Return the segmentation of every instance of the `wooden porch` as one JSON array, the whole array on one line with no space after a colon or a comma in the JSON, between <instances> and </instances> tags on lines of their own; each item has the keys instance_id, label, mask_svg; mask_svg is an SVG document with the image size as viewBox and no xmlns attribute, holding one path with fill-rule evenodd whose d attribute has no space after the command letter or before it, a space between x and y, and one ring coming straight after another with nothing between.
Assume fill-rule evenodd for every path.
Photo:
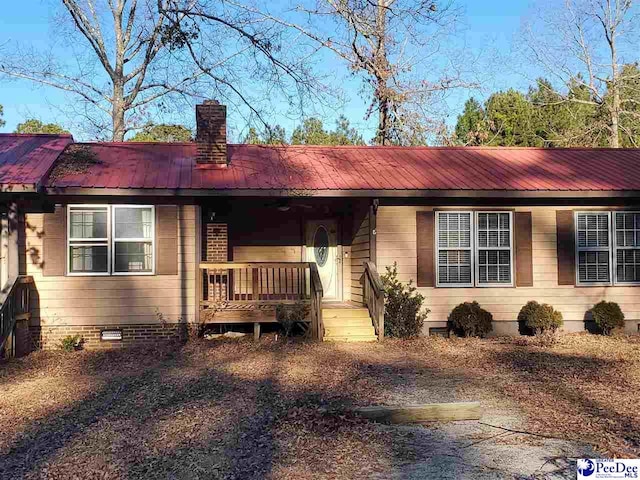
<instances>
[{"instance_id":1,"label":"wooden porch","mask_svg":"<svg viewBox=\"0 0 640 480\"><path fill-rule=\"evenodd\" d=\"M329 303L323 304L323 289L316 262L257 262L249 263L231 262L209 263L200 263L202 286L200 290L200 319L203 324L214 324L253 323L255 327L254 334L259 337L260 323L276 323L276 306L302 303L309 306L308 322L313 339L323 340L327 332L323 318L323 311L330 309L333 323L328 326L330 332L345 323L342 315L334 316L337 310L359 309L365 311L365 315L373 321L372 339L382 339L384 335L384 294L379 276L372 262L365 262L365 271L361 278L364 295L364 305ZM345 312L347 317L353 316Z\"/></svg>"},{"instance_id":2,"label":"wooden porch","mask_svg":"<svg viewBox=\"0 0 640 480\"><path fill-rule=\"evenodd\" d=\"M297 303L303 303L309 306L309 315L308 320L313 338L322 339L323 326L322 321L322 301L323 291L316 264L312 262L263 262L257 263L224 262L222 263L200 263L200 270L202 277L202 285L200 303L201 322L205 324L248 323L260 324L277 322L275 310L278 304L293 305Z\"/></svg>"}]
</instances>

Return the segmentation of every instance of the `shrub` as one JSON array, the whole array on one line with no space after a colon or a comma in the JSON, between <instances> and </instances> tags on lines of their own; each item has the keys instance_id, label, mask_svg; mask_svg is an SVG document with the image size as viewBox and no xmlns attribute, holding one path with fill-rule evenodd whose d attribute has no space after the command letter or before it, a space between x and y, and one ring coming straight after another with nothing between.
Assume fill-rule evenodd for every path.
<instances>
[{"instance_id":1,"label":"shrub","mask_svg":"<svg viewBox=\"0 0 640 480\"><path fill-rule=\"evenodd\" d=\"M450 314L448 318L448 326L449 330L453 331L458 335L466 337L485 337L488 333L492 331L492 314L481 308L477 301L471 302L466 302L455 307Z\"/></svg>"},{"instance_id":2,"label":"shrub","mask_svg":"<svg viewBox=\"0 0 640 480\"><path fill-rule=\"evenodd\" d=\"M604 335L610 335L613 329L617 327L624 327L624 315L619 306L616 302L610 302L602 301L592 307L591 312L595 324Z\"/></svg>"},{"instance_id":3,"label":"shrub","mask_svg":"<svg viewBox=\"0 0 640 480\"><path fill-rule=\"evenodd\" d=\"M541 334L548 331L555 332L563 323L563 318L561 312L555 310L551 305L545 304L540 304L535 301L530 301L523 306L518 315L518 321L529 331L537 335Z\"/></svg>"},{"instance_id":4,"label":"shrub","mask_svg":"<svg viewBox=\"0 0 640 480\"><path fill-rule=\"evenodd\" d=\"M70 335L65 337L61 340L60 347L63 350L67 352L71 352L80 348L83 342L81 336L77 334L75 335Z\"/></svg>"},{"instance_id":5,"label":"shrub","mask_svg":"<svg viewBox=\"0 0 640 480\"><path fill-rule=\"evenodd\" d=\"M309 306L301 302L296 302L295 304L291 305L280 304L276 306L276 318L282 327L284 336L289 337L297 323L306 321L309 314Z\"/></svg>"},{"instance_id":6,"label":"shrub","mask_svg":"<svg viewBox=\"0 0 640 480\"><path fill-rule=\"evenodd\" d=\"M422 309L422 305L424 301L424 296L417 292L411 281L407 284L403 284L397 277L397 265L395 262L393 267L386 266L386 274L380 275L386 295L385 306L385 336L393 337L408 338L418 336L421 334L424 322L430 310L426 308Z\"/></svg>"}]
</instances>

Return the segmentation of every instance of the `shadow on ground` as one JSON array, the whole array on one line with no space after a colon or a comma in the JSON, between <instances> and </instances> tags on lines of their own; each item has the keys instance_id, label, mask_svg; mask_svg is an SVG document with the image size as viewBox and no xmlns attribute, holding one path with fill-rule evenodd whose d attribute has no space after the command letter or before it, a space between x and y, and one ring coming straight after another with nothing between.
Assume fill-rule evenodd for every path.
<instances>
[{"instance_id":1,"label":"shadow on ground","mask_svg":"<svg viewBox=\"0 0 640 480\"><path fill-rule=\"evenodd\" d=\"M234 342L200 342L172 350L84 353L73 356L33 355L32 363L56 361L51 374L68 391L91 385L70 402L42 395L21 401L47 404L46 415L36 416L17 409L12 419L7 411L0 427L10 427L14 434L0 441L0 478L67 478L69 471L81 478L329 478L534 478L539 475L573 478L576 472L568 458L584 451L571 443L518 435L473 422L417 427L384 426L368 422L349 413L349 406L394 402L401 398L420 399L430 397L429 386L438 385L440 401L465 400L464 396L487 386L477 375L462 368L444 368L401 355L401 349L384 356L384 345L361 350L323 344L287 344ZM14 401L29 391L23 387L42 378L29 360L5 366L0 383ZM517 362L507 356L500 362Z\"/></svg>"}]
</instances>

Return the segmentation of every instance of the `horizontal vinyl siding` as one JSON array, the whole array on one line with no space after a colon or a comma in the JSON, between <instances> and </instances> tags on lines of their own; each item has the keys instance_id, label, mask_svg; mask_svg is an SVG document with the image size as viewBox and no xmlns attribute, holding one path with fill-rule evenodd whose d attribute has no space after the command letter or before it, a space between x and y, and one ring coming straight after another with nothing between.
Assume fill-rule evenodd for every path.
<instances>
[{"instance_id":1,"label":"horizontal vinyl siding","mask_svg":"<svg viewBox=\"0 0 640 480\"><path fill-rule=\"evenodd\" d=\"M357 228L356 233L351 245L350 264L350 282L351 286L350 297L352 301L362 305L363 299L363 291L360 279L364 271L363 263L370 260L370 219L368 213L359 225L354 225L354 229Z\"/></svg>"},{"instance_id":2,"label":"horizontal vinyl siding","mask_svg":"<svg viewBox=\"0 0 640 480\"><path fill-rule=\"evenodd\" d=\"M425 305L431 310L427 322L444 322L453 308L461 302L477 300L484 308L492 313L496 322L515 322L522 306L529 300L548 303L562 312L565 322L583 322L586 311L601 300L614 301L620 304L627 320L640 320L640 287L605 287L601 286L587 287L559 286L557 278L556 225L556 210L563 209L577 210L582 207L517 207L516 211L532 211L533 287L445 288L418 288L426 298ZM397 262L399 277L403 282L415 281L417 274L416 229L416 211L432 209L428 207L380 206L377 217L377 263L379 271L383 272L386 266ZM455 210L465 210L461 207Z\"/></svg>"},{"instance_id":3,"label":"horizontal vinyl siding","mask_svg":"<svg viewBox=\"0 0 640 480\"><path fill-rule=\"evenodd\" d=\"M302 246L233 246L233 262L299 262L303 261L303 257Z\"/></svg>"},{"instance_id":4,"label":"horizontal vinyl siding","mask_svg":"<svg viewBox=\"0 0 640 480\"><path fill-rule=\"evenodd\" d=\"M178 210L178 275L128 276L86 276L43 276L40 263L42 254L43 220L43 214L27 214L28 227L26 231L26 273L34 277L37 294L33 300L34 306L32 325L49 326L74 325L110 325L158 323L162 322L175 323L181 320L195 321L196 303L196 206L181 206ZM38 256L34 256L29 252L39 252Z\"/></svg>"}]
</instances>

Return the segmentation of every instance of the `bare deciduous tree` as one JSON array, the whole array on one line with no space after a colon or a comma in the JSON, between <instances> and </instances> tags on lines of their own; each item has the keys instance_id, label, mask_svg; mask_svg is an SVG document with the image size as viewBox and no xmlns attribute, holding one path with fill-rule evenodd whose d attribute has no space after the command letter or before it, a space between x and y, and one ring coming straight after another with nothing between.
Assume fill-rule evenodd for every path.
<instances>
[{"instance_id":1,"label":"bare deciduous tree","mask_svg":"<svg viewBox=\"0 0 640 480\"><path fill-rule=\"evenodd\" d=\"M266 130L270 130L273 118L267 117L283 104L295 109L296 114L302 113L308 102L325 104L331 91L313 70L314 54L319 47L306 42L306 37L273 18L263 15L251 3L233 0L221 2L216 0L171 0L164 12L169 20L172 34L177 39L208 84L209 95L222 100L240 113L248 112L248 122L258 121Z\"/></svg>"},{"instance_id":2,"label":"bare deciduous tree","mask_svg":"<svg viewBox=\"0 0 640 480\"><path fill-rule=\"evenodd\" d=\"M380 145L424 143L426 135L441 126L437 118L442 98L454 88L472 88L477 85L464 79L472 61L465 64L461 56L455 59L447 53L448 43L454 37L460 13L451 2L431 0L318 0L314 9L298 7L295 12L299 18L301 12L307 18L306 22L288 21L282 18L274 20L297 30L332 52L345 62L354 74L362 76L365 84L365 94L370 101L366 117L377 115L375 143Z\"/></svg>"},{"instance_id":3,"label":"bare deciduous tree","mask_svg":"<svg viewBox=\"0 0 640 480\"><path fill-rule=\"evenodd\" d=\"M80 100L76 113L90 123L95 134L100 137L107 137L115 141L122 141L126 133L135 127L136 114L157 100L169 94L187 93L199 77L199 72L172 68L173 59L169 58L170 37L166 18L162 13L168 0L66 0L62 0L65 14L63 20L71 20L74 32L80 34L81 41L76 45L69 45L69 50L78 52L73 61L65 61L53 55L17 49L14 54L5 56L0 66L0 72L15 78L26 79L73 94Z\"/></svg>"},{"instance_id":4,"label":"bare deciduous tree","mask_svg":"<svg viewBox=\"0 0 640 480\"><path fill-rule=\"evenodd\" d=\"M609 147L619 148L623 136L634 142L632 132L626 132L629 119L636 123L640 120L638 109L640 94L634 87L639 84L638 69L629 67L637 63L639 39L637 25L639 19L637 8L632 0L565 0L560 8L545 5L538 5L537 11L544 12L525 30L525 42L527 50L538 64L544 67L550 77L565 86L565 94L557 101L593 106L599 113L600 127L607 132ZM588 92L588 96L571 94L580 87Z\"/></svg>"}]
</instances>

